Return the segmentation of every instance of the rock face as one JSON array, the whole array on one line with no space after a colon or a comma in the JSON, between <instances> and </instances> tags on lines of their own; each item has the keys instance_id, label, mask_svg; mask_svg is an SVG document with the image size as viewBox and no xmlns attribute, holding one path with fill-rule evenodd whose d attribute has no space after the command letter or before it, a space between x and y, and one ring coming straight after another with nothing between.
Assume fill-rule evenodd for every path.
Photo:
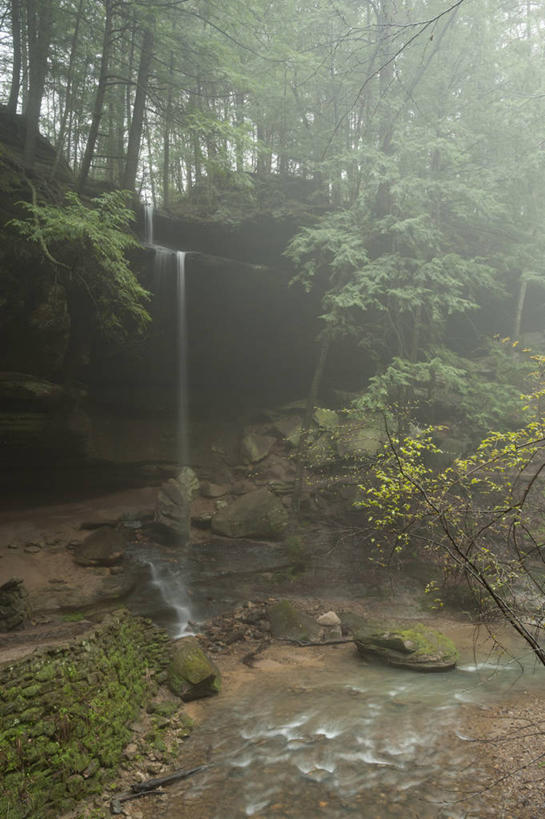
<instances>
[{"instance_id":1,"label":"rock face","mask_svg":"<svg viewBox=\"0 0 545 819\"><path fill-rule=\"evenodd\" d=\"M8 631L15 628L23 623L27 617L29 612L28 605L28 596L22 580L18 578L12 578L0 587L0 631Z\"/></svg>"},{"instance_id":2,"label":"rock face","mask_svg":"<svg viewBox=\"0 0 545 819\"><path fill-rule=\"evenodd\" d=\"M97 529L87 536L74 552L74 559L77 564L84 566L112 566L122 561L126 546L126 540L123 533L108 526L104 526Z\"/></svg>"},{"instance_id":3,"label":"rock face","mask_svg":"<svg viewBox=\"0 0 545 819\"><path fill-rule=\"evenodd\" d=\"M191 502L199 489L199 481L191 468L183 467L176 479L171 479L162 485L159 491L156 504L155 519L170 535L175 537L183 547L190 539Z\"/></svg>"},{"instance_id":4,"label":"rock face","mask_svg":"<svg viewBox=\"0 0 545 819\"><path fill-rule=\"evenodd\" d=\"M212 528L215 533L228 537L239 538L277 539L282 537L288 524L288 513L277 497L266 489L260 489L238 497L233 503L217 512L212 519Z\"/></svg>"},{"instance_id":5,"label":"rock face","mask_svg":"<svg viewBox=\"0 0 545 819\"><path fill-rule=\"evenodd\" d=\"M275 443L275 438L271 436L262 435L252 432L245 435L241 444L241 453L243 460L247 463L256 463L262 460L268 455Z\"/></svg>"},{"instance_id":6,"label":"rock face","mask_svg":"<svg viewBox=\"0 0 545 819\"><path fill-rule=\"evenodd\" d=\"M321 629L317 622L310 616L300 611L291 603L287 600L283 600L269 607L268 614L271 626L271 633L273 637L280 639L298 640L303 642L314 641L320 639L321 633Z\"/></svg>"},{"instance_id":7,"label":"rock face","mask_svg":"<svg viewBox=\"0 0 545 819\"><path fill-rule=\"evenodd\" d=\"M214 695L221 691L221 676L217 666L206 656L195 637L186 637L178 641L172 660L167 671L169 689L185 701L189 701Z\"/></svg>"},{"instance_id":8,"label":"rock face","mask_svg":"<svg viewBox=\"0 0 545 819\"><path fill-rule=\"evenodd\" d=\"M365 658L376 658L388 664L396 667L425 672L444 671L452 670L455 666L458 658L458 652L452 641L440 632L418 624L407 627L392 626L380 629L375 623L364 630L358 631L353 635L359 655Z\"/></svg>"}]
</instances>

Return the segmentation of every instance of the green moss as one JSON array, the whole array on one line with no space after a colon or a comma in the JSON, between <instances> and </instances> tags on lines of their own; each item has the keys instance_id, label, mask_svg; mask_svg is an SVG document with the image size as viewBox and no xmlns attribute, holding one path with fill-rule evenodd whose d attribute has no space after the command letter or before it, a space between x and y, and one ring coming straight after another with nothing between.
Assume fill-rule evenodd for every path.
<instances>
[{"instance_id":1,"label":"green moss","mask_svg":"<svg viewBox=\"0 0 545 819\"><path fill-rule=\"evenodd\" d=\"M55 664L52 662L45 665L36 672L35 677L37 681L43 682L55 679L58 673L58 670Z\"/></svg>"},{"instance_id":2,"label":"green moss","mask_svg":"<svg viewBox=\"0 0 545 819\"><path fill-rule=\"evenodd\" d=\"M46 659L26 659L14 667L0 671L0 689L7 714L0 730L0 815L15 819L30 817L56 817L84 795L101 789L102 767L112 776L131 733L127 726L136 716L141 705L149 700L157 686L149 680L153 673L161 670L166 660L155 651L159 642L154 628L125 613L117 613L77 645L69 649L54 649ZM26 696L21 696L21 680L30 682L23 691Z\"/></svg>"},{"instance_id":3,"label":"green moss","mask_svg":"<svg viewBox=\"0 0 545 819\"><path fill-rule=\"evenodd\" d=\"M409 641L415 645L414 653L420 656L434 654L439 650L445 657L445 659L458 659L458 652L453 642L441 632L427 628L421 624L417 624L409 629L405 629L398 632L404 642Z\"/></svg>"},{"instance_id":4,"label":"green moss","mask_svg":"<svg viewBox=\"0 0 545 819\"><path fill-rule=\"evenodd\" d=\"M70 612L62 615L62 620L65 622L79 622L85 620L85 614L81 612Z\"/></svg>"},{"instance_id":5,"label":"green moss","mask_svg":"<svg viewBox=\"0 0 545 819\"><path fill-rule=\"evenodd\" d=\"M175 694L186 700L209 696L221 690L221 677L218 669L206 656L195 638L186 638L178 644L176 653L168 669L168 684L171 691Z\"/></svg>"}]
</instances>

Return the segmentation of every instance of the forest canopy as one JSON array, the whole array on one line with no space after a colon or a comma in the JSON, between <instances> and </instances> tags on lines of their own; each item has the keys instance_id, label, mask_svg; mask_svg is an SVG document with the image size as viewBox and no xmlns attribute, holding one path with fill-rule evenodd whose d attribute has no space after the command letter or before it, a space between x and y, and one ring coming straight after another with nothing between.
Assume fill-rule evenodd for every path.
<instances>
[{"instance_id":1,"label":"forest canopy","mask_svg":"<svg viewBox=\"0 0 545 819\"><path fill-rule=\"evenodd\" d=\"M374 362L369 405L406 399L408 392L422 404L433 390L456 396L461 421L471 420L483 432L491 423L512 426L515 395L522 389L529 358L490 341L496 333L516 344L524 331L541 329L545 276L543 230L545 199L543 52L545 8L532 0L378 0L374 2L347 0L256 0L250 3L207 0L6 0L0 2L2 83L0 93L8 112L23 114L26 123L25 164L29 172L35 160L37 133L42 132L56 148L53 178L65 162L73 170L79 192L126 189L167 210L234 219L239 209L281 212L286 202L258 184L264 179L299 180L305 187L307 214L285 257L307 289L319 288L327 343L343 337ZM487 360L485 377L476 372L469 386L462 383L476 352Z\"/></svg>"}]
</instances>

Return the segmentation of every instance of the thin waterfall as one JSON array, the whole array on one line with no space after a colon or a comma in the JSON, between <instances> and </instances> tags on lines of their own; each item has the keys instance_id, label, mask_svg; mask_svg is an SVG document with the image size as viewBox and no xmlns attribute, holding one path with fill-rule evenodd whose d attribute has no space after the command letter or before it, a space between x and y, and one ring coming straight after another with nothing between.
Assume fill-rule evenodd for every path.
<instances>
[{"instance_id":1,"label":"thin waterfall","mask_svg":"<svg viewBox=\"0 0 545 819\"><path fill-rule=\"evenodd\" d=\"M159 591L164 601L174 612L176 616L174 639L193 634L190 622L191 615L186 587L180 572L175 570L171 567L148 560L148 564L150 568L152 583Z\"/></svg>"},{"instance_id":2,"label":"thin waterfall","mask_svg":"<svg viewBox=\"0 0 545 819\"><path fill-rule=\"evenodd\" d=\"M177 384L177 428L175 457L178 467L189 466L188 392L187 377L187 344L185 267L186 253L170 249L154 243L154 209L152 205L144 205L144 244L154 250L153 275L153 287L154 295L152 307L153 316L152 337L156 346L155 355L164 356L165 344L176 344L175 361ZM152 583L160 592L165 602L176 614L176 638L192 633L189 626L190 614L189 601L184 577L179 566L165 565L163 561L146 558L151 570ZM174 285L176 289L176 340L168 339L165 335L165 329L171 325L169 319L172 314Z\"/></svg>"},{"instance_id":3,"label":"thin waterfall","mask_svg":"<svg viewBox=\"0 0 545 819\"><path fill-rule=\"evenodd\" d=\"M187 331L185 270L186 252L177 251L176 258L177 291L178 311L177 315L178 323L178 375L179 379L178 388L178 457L180 466L189 466L190 461L189 444L188 403L187 354Z\"/></svg>"},{"instance_id":4,"label":"thin waterfall","mask_svg":"<svg viewBox=\"0 0 545 819\"><path fill-rule=\"evenodd\" d=\"M144 207L144 242L146 246L154 246L154 209L153 205L145 204Z\"/></svg>"}]
</instances>

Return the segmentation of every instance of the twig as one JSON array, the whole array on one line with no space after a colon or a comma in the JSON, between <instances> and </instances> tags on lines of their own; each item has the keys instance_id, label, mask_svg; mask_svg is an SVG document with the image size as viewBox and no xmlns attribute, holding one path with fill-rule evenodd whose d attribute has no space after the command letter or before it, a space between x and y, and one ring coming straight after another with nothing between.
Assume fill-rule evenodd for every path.
<instances>
[{"instance_id":1,"label":"twig","mask_svg":"<svg viewBox=\"0 0 545 819\"><path fill-rule=\"evenodd\" d=\"M150 794L156 791L163 785L184 779L202 771L206 770L213 765L209 764L185 770L179 769L165 776L153 778L140 783L133 784L130 791L117 794L112 799L110 804L111 814L118 815L122 813L121 803L137 799Z\"/></svg>"},{"instance_id":2,"label":"twig","mask_svg":"<svg viewBox=\"0 0 545 819\"><path fill-rule=\"evenodd\" d=\"M287 638L278 638L280 642L287 642L301 647L333 645L349 643L353 643L355 641L351 638L341 639L335 639L320 641L305 641Z\"/></svg>"}]
</instances>

